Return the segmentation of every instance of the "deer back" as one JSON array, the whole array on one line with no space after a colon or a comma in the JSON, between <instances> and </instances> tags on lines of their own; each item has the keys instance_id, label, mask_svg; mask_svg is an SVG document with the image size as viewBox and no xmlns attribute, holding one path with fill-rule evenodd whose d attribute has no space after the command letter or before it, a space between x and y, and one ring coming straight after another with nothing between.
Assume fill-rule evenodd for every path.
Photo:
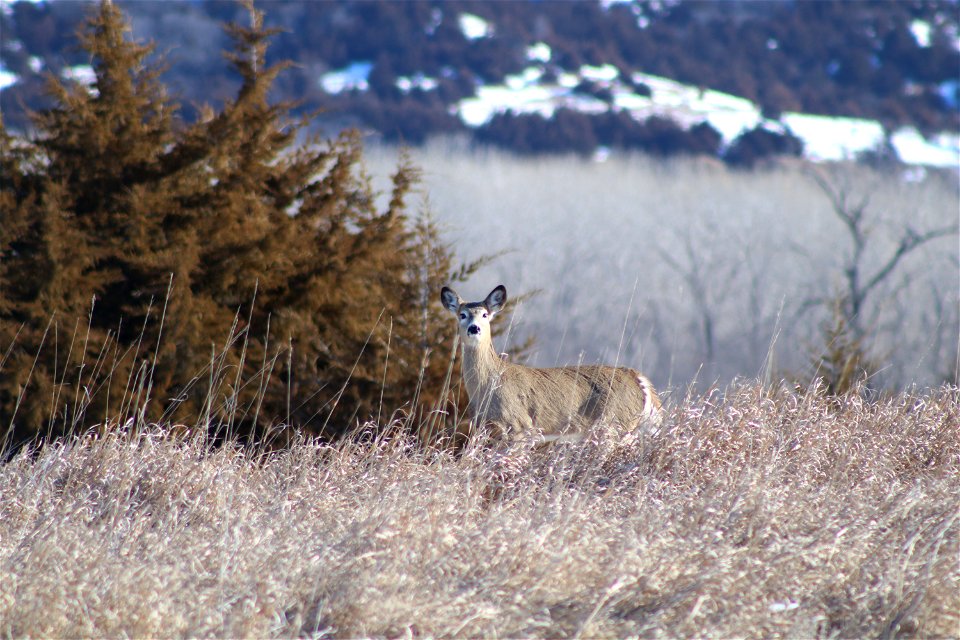
<instances>
[{"instance_id":1,"label":"deer back","mask_svg":"<svg viewBox=\"0 0 960 640\"><path fill-rule=\"evenodd\" d=\"M474 407L475 415L485 421L495 423L508 430L536 430L545 435L580 433L601 421L608 421L623 429L632 430L643 421L654 418L660 404L651 383L634 369L605 366L590 366L547 368L536 368L505 364L496 384L479 395L478 402Z\"/></svg>"}]
</instances>

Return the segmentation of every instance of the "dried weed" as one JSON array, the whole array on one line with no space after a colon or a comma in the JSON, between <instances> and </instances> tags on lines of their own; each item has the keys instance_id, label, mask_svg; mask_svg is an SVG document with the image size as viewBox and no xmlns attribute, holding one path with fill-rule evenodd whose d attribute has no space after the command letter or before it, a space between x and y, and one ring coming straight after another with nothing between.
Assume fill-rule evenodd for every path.
<instances>
[{"instance_id":1,"label":"dried weed","mask_svg":"<svg viewBox=\"0 0 960 640\"><path fill-rule=\"evenodd\" d=\"M827 400L816 394L744 384L676 403L660 432L620 443L598 436L586 442L504 452L471 445L459 454L423 450L401 435L329 446L305 439L282 451L268 452L228 445L213 449L190 435L110 433L51 444L37 454L21 453L0 470L0 634L7 636L265 637L269 636L746 637L959 636L960 620L960 394L955 387L877 399Z\"/></svg>"}]
</instances>

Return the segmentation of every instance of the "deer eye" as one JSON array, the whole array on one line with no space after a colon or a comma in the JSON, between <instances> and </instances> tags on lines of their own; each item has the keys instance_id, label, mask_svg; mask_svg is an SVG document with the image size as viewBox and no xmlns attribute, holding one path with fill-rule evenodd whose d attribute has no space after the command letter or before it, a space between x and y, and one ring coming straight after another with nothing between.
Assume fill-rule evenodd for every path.
<instances>
[{"instance_id":1,"label":"deer eye","mask_svg":"<svg viewBox=\"0 0 960 640\"><path fill-rule=\"evenodd\" d=\"M482 316L483 318L487 318L488 317L488 313L487 312L483 312Z\"/></svg>"},{"instance_id":2,"label":"deer eye","mask_svg":"<svg viewBox=\"0 0 960 640\"><path fill-rule=\"evenodd\" d=\"M465 312L461 312L459 315L459 316L461 320L465 320L467 319L467 315Z\"/></svg>"}]
</instances>

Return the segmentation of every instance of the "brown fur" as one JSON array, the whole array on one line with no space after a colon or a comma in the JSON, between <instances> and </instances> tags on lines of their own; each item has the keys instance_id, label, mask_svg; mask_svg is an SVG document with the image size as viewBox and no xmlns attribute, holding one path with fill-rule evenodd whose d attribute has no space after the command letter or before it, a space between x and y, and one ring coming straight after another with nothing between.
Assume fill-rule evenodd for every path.
<instances>
[{"instance_id":1,"label":"brown fur","mask_svg":"<svg viewBox=\"0 0 960 640\"><path fill-rule=\"evenodd\" d=\"M441 301L458 319L463 358L462 367L464 381L470 400L470 411L475 421L491 425L495 434L509 438L537 432L547 441L580 436L598 422L607 421L624 430L631 431L645 423L659 423L661 403L650 381L635 369L600 365L550 368L534 368L505 362L493 347L490 321L506 302L506 290L502 285L495 288L483 302L467 303L446 286L441 292Z\"/></svg>"}]
</instances>

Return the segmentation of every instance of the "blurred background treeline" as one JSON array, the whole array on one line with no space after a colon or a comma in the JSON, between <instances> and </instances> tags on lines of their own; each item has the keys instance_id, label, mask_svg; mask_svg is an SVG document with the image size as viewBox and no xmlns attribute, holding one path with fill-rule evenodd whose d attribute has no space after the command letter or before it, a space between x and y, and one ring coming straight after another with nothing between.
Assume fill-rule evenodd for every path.
<instances>
[{"instance_id":1,"label":"blurred background treeline","mask_svg":"<svg viewBox=\"0 0 960 640\"><path fill-rule=\"evenodd\" d=\"M435 300L441 284L457 281L464 297L480 297L501 281L513 293L539 293L513 306L497 346L540 366L604 360L643 368L660 388L721 384L741 376L806 383L821 376L832 393L957 382L960 329L957 168L906 167L880 149L856 163L807 163L790 131L754 130L729 143L707 122L689 126L659 116L642 121L609 107L594 114L566 108L547 115L503 113L470 128L452 106L525 69L536 41L551 51L542 73L558 76L579 65L636 69L749 98L773 119L782 110L877 119L889 130L906 125L928 133L957 130L957 11L950 2L635 2L631 3L321 2L263 3L263 14L235 2L58 2L1 4L3 80L0 160L0 422L11 444L95 424L203 424L221 432L282 435L281 424L337 434L370 417L385 422L397 409L415 418L457 416L463 400L450 373L454 326ZM334 90L319 79L359 63L356 85ZM572 92L609 102L604 85L582 82ZM596 156L598 144L615 148L609 158Z\"/></svg>"},{"instance_id":2,"label":"blurred background treeline","mask_svg":"<svg viewBox=\"0 0 960 640\"><path fill-rule=\"evenodd\" d=\"M737 377L792 380L803 384L820 375L839 391L865 379L878 391L956 382L960 333L960 252L957 233L960 199L955 174L929 171L923 180L904 179L904 169L883 169L856 163L816 164L792 161L744 172L703 158L663 159L640 154L612 157L603 163L572 155L531 159L495 149L467 151L460 140L439 140L411 151L411 158L423 171L424 186L459 257L469 260L495 248L509 252L481 268L460 294L480 298L491 283L504 282L518 290L540 292L528 301L512 305L515 319L502 351L536 338L528 360L541 366L604 361L641 367L660 388L724 386ZM372 173L382 175L397 159L397 150L378 146L366 154Z\"/></svg>"},{"instance_id":3,"label":"blurred background treeline","mask_svg":"<svg viewBox=\"0 0 960 640\"><path fill-rule=\"evenodd\" d=\"M384 141L418 145L436 134L469 134L480 141L519 151L587 151L600 144L662 154L726 152L716 131L660 118L640 122L602 104L614 101L608 85L593 78L580 81L571 95L598 101L599 110L563 109L562 137L538 114L503 113L479 126L469 126L455 113L458 104L535 66L543 84L588 65L611 65L640 97L650 89L629 79L636 69L696 87L721 91L753 102L771 119L787 111L878 120L889 131L908 125L926 134L957 130L960 62L957 4L948 0L754 1L513 2L364 0L336 2L270 2L264 24L280 28L267 59L297 62L271 88L277 100L296 100L298 112L325 110L312 124L329 132L352 126L376 132ZM162 77L182 101L184 117L196 118L203 103L221 104L232 96L242 80L219 52L230 44L221 23L242 19L243 8L231 0L181 2L118 0L117 4L130 18L134 39L155 41L168 62ZM4 68L19 80L0 95L8 127L27 126L26 109L50 105L43 88L45 72L62 75L90 62L71 37L90 5L85 1L7 2L0 18L4 36L0 54ZM795 143L763 140L755 134L742 142L758 154L796 153ZM334 85L322 81L326 73L353 69L353 75Z\"/></svg>"}]
</instances>

